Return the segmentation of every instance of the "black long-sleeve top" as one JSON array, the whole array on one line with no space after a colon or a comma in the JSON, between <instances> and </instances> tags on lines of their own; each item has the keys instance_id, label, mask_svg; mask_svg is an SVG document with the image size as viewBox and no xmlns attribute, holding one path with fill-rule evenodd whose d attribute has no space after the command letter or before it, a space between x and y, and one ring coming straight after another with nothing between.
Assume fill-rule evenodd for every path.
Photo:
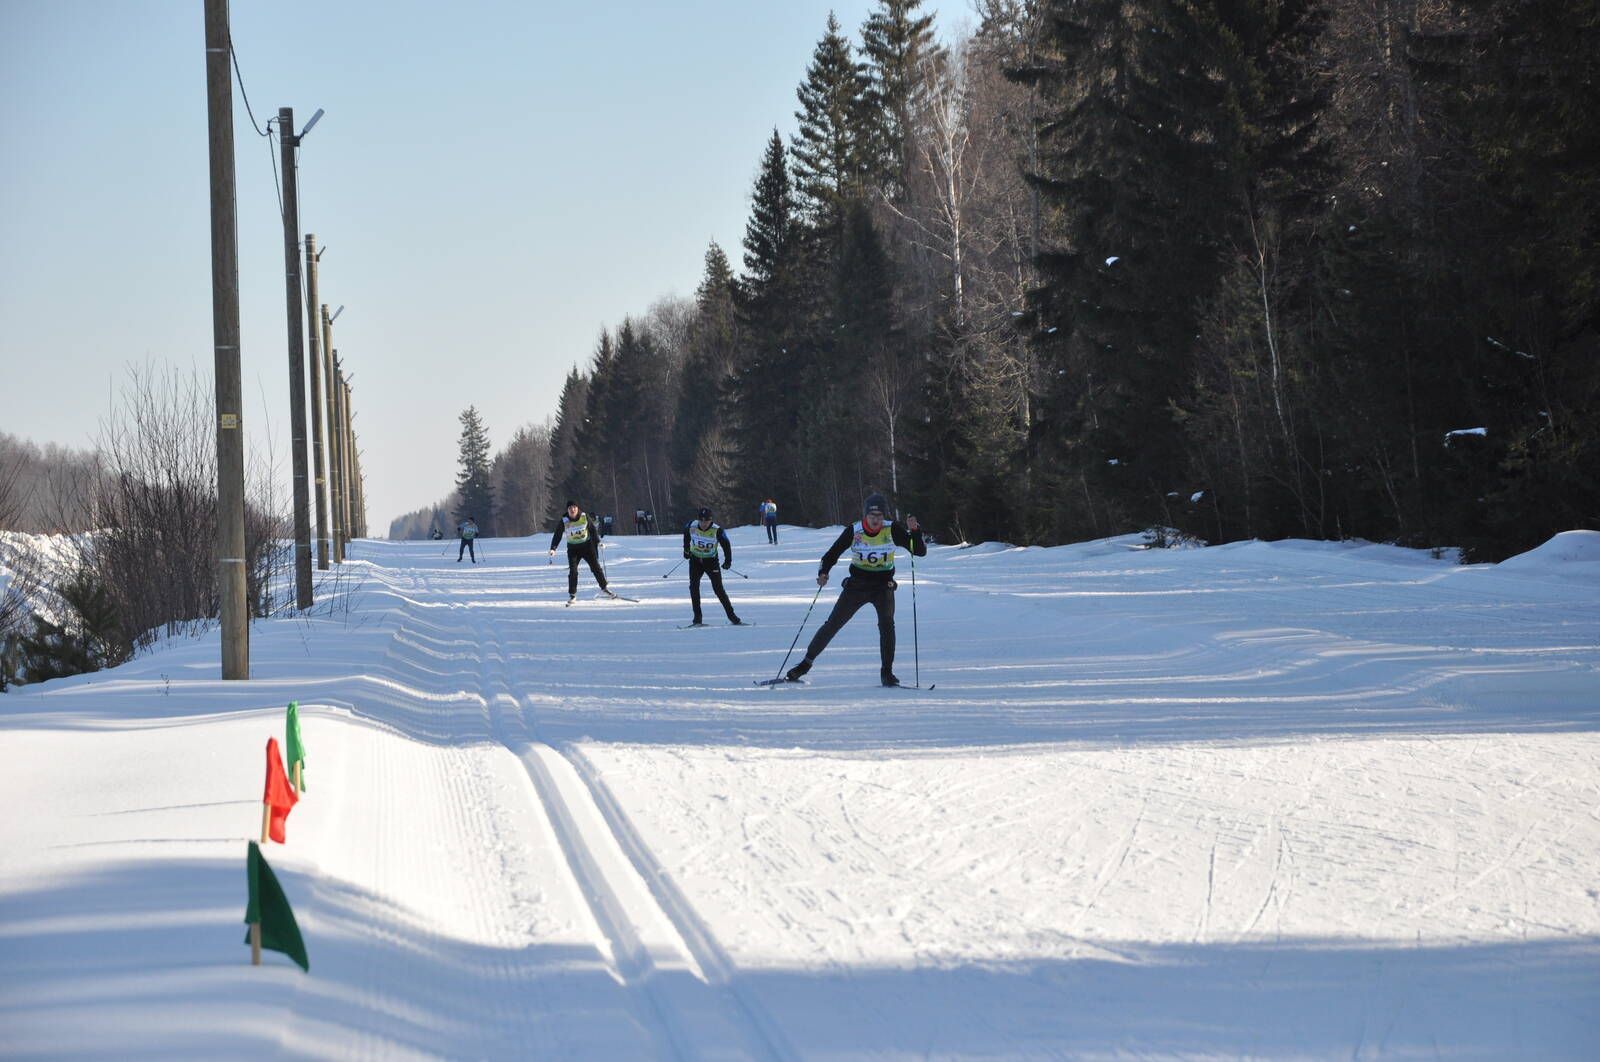
<instances>
[{"instance_id":1,"label":"black long-sleeve top","mask_svg":"<svg viewBox=\"0 0 1600 1062\"><path fill-rule=\"evenodd\" d=\"M584 548L590 543L597 543L601 536L598 522L589 514L580 512L580 520L588 522L590 537L587 542L570 548ZM551 539L550 549L555 550L564 541L568 525L568 519L563 512L561 519L557 523ZM570 521L575 524L581 521Z\"/></svg>"},{"instance_id":2,"label":"black long-sleeve top","mask_svg":"<svg viewBox=\"0 0 1600 1062\"><path fill-rule=\"evenodd\" d=\"M913 556L927 556L927 548L920 531L909 532L896 520L888 524L892 540L897 547L907 549ZM819 574L827 574L846 551L850 549L854 536L854 523L845 526L839 537L822 557ZM867 571L851 563L850 576L853 586L867 588L877 585L885 585L893 579L894 571Z\"/></svg>"},{"instance_id":3,"label":"black long-sleeve top","mask_svg":"<svg viewBox=\"0 0 1600 1062\"><path fill-rule=\"evenodd\" d=\"M719 525L716 537L724 556L724 567L731 566L732 556L731 543L723 529ZM692 521L685 526L683 534L683 552L686 557L692 557L690 550L691 542L691 531L694 527L696 522Z\"/></svg>"}]
</instances>

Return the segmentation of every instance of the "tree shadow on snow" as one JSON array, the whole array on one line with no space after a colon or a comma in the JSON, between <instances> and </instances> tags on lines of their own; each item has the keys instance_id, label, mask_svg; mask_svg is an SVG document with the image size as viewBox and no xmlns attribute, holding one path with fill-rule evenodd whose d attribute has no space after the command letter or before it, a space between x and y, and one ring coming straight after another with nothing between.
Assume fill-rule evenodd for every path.
<instances>
[{"instance_id":1,"label":"tree shadow on snow","mask_svg":"<svg viewBox=\"0 0 1600 1062\"><path fill-rule=\"evenodd\" d=\"M312 972L306 976L273 953L252 969L243 939L243 853L237 863L203 860L128 863L0 898L0 1025L8 1054L156 1055L197 1057L421 1052L459 1057L648 1057L709 1048L759 1056L771 1043L716 1043L722 1028L659 1010L686 973L657 973L653 984L619 983L595 949L585 945L498 947L430 933L412 914L370 894L279 870L307 940ZM1487 944L1414 946L1338 940L1285 940L1273 943L1172 945L1053 942L1052 951L1082 956L977 961L950 956L916 968L830 964L818 969L771 967L735 971L730 991L775 1031L779 1047L804 1057L861 1054L1087 1056L1134 1053L1585 1058L1600 1047L1600 939L1575 939ZM662 1034L663 1020L678 1024L683 1043Z\"/></svg>"}]
</instances>

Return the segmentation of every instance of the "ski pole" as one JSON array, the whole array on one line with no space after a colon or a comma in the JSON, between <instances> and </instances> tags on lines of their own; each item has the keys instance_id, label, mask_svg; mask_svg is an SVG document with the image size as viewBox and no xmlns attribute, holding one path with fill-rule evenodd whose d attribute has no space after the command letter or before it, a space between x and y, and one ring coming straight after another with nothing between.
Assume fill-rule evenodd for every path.
<instances>
[{"instance_id":1,"label":"ski pole","mask_svg":"<svg viewBox=\"0 0 1600 1062\"><path fill-rule=\"evenodd\" d=\"M667 578L680 567L681 567L685 560L681 560L668 572L662 575L663 579Z\"/></svg>"},{"instance_id":2,"label":"ski pole","mask_svg":"<svg viewBox=\"0 0 1600 1062\"><path fill-rule=\"evenodd\" d=\"M728 570L742 578L748 579L749 576L730 566Z\"/></svg>"},{"instance_id":3,"label":"ski pole","mask_svg":"<svg viewBox=\"0 0 1600 1062\"><path fill-rule=\"evenodd\" d=\"M784 669L801 634L818 599L823 588L823 584L819 584L815 595L811 604L808 608L807 612L783 661L780 665L775 679L784 675Z\"/></svg>"},{"instance_id":4,"label":"ski pole","mask_svg":"<svg viewBox=\"0 0 1600 1062\"><path fill-rule=\"evenodd\" d=\"M916 597L916 575L915 554L913 549L907 549L910 560L912 576L913 620L914 644L914 685L920 688L920 651L918 633Z\"/></svg>"}]
</instances>

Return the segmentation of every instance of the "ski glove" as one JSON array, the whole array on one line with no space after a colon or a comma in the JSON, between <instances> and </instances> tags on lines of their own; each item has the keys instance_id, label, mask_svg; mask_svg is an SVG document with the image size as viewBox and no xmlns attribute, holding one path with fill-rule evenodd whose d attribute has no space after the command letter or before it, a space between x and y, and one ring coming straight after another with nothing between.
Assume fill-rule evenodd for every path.
<instances>
[{"instance_id":1,"label":"ski glove","mask_svg":"<svg viewBox=\"0 0 1600 1062\"><path fill-rule=\"evenodd\" d=\"M724 560L721 566L723 570L731 569L731 560Z\"/></svg>"},{"instance_id":2,"label":"ski glove","mask_svg":"<svg viewBox=\"0 0 1600 1062\"><path fill-rule=\"evenodd\" d=\"M690 554L686 549L683 553L683 559L690 559Z\"/></svg>"},{"instance_id":3,"label":"ski glove","mask_svg":"<svg viewBox=\"0 0 1600 1062\"><path fill-rule=\"evenodd\" d=\"M826 585L829 578L828 573L819 571L817 578L817 585L821 587Z\"/></svg>"}]
</instances>

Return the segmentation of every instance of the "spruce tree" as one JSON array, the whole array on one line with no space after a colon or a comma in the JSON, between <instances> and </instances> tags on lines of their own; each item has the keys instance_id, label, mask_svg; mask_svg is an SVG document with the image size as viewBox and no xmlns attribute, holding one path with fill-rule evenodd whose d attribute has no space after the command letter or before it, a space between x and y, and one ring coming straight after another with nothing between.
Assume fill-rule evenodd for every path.
<instances>
[{"instance_id":1,"label":"spruce tree","mask_svg":"<svg viewBox=\"0 0 1600 1062\"><path fill-rule=\"evenodd\" d=\"M904 198L911 169L909 147L914 117L928 71L924 67L940 62L943 54L933 37L933 13L919 14L922 0L879 0L878 8L869 15L861 30L862 50L867 59L868 85L864 98L870 118L868 125L867 166L874 180L894 199Z\"/></svg>"},{"instance_id":2,"label":"spruce tree","mask_svg":"<svg viewBox=\"0 0 1600 1062\"><path fill-rule=\"evenodd\" d=\"M727 469L726 440L723 433L729 387L740 336L735 303L735 281L727 257L714 241L706 252L704 273L696 294L696 306L672 433L672 463L675 482L695 485L687 506L710 505L719 511L732 500L732 483L715 483L716 469ZM703 438L715 428L717 435L710 454L702 460Z\"/></svg>"},{"instance_id":3,"label":"spruce tree","mask_svg":"<svg viewBox=\"0 0 1600 1062\"><path fill-rule=\"evenodd\" d=\"M787 301L791 298L799 239L799 224L781 137L775 128L765 151L752 196L752 210L743 241L744 274L740 286L746 311L753 318L776 321L790 310Z\"/></svg>"},{"instance_id":4,"label":"spruce tree","mask_svg":"<svg viewBox=\"0 0 1600 1062\"><path fill-rule=\"evenodd\" d=\"M1600 2L1589 0L1467 0L1461 22L1412 30L1409 47L1430 124L1456 133L1440 150L1430 145L1425 193L1430 195L1413 256L1426 300L1411 326L1430 340L1421 440L1425 511L1436 521L1448 521L1427 537L1462 545L1473 560L1493 560L1534 547L1558 531L1600 524L1600 247ZM1439 432L1480 426L1487 434L1440 440Z\"/></svg>"},{"instance_id":5,"label":"spruce tree","mask_svg":"<svg viewBox=\"0 0 1600 1062\"><path fill-rule=\"evenodd\" d=\"M626 317L617 330L613 382L607 390L607 407L604 415L607 444L609 490L603 489L600 496L609 502L604 510L617 514L637 508L654 510L670 501L666 432L672 410L662 351L648 330Z\"/></svg>"},{"instance_id":6,"label":"spruce tree","mask_svg":"<svg viewBox=\"0 0 1600 1062\"><path fill-rule=\"evenodd\" d=\"M847 207L841 252L835 273L834 328L831 336L828 377L831 406L819 444L820 456L829 461L836 460L838 437L858 440L848 450L854 464L849 476L858 485L871 482L898 489L897 448L905 441L898 436L907 412L910 366L903 363L893 304L893 268L867 205L858 201ZM838 498L832 517L842 518L851 511L849 498Z\"/></svg>"},{"instance_id":7,"label":"spruce tree","mask_svg":"<svg viewBox=\"0 0 1600 1062\"><path fill-rule=\"evenodd\" d=\"M558 403L554 426L551 433L549 470L547 482L548 494L554 504L559 505L564 502L578 457L577 446L578 433L586 415L589 378L574 366L567 375Z\"/></svg>"},{"instance_id":8,"label":"spruce tree","mask_svg":"<svg viewBox=\"0 0 1600 1062\"><path fill-rule=\"evenodd\" d=\"M481 532L487 535L493 533L494 493L491 479L490 444L487 431L475 406L470 407L458 416L462 427L459 442L457 488L461 506L457 518L463 520L470 516L477 522Z\"/></svg>"},{"instance_id":9,"label":"spruce tree","mask_svg":"<svg viewBox=\"0 0 1600 1062\"><path fill-rule=\"evenodd\" d=\"M1055 58L1023 73L1045 97L1040 170L1032 175L1048 210L1054 238L1038 257L1042 283L1034 298L1039 346L1051 385L1045 397L1051 413L1043 440L1052 477L1039 529L1053 536L1073 536L1176 520L1169 498L1186 498L1192 482L1180 417L1191 404L1199 305L1218 289L1231 234L1232 205L1241 199L1240 160L1247 154L1249 131L1239 93L1258 75L1244 54L1238 29L1255 18L1254 4L1159 2L1129 6L1117 0L1086 0L1052 8L1042 51Z\"/></svg>"},{"instance_id":10,"label":"spruce tree","mask_svg":"<svg viewBox=\"0 0 1600 1062\"><path fill-rule=\"evenodd\" d=\"M58 594L65 615L59 623L53 623L38 615L33 616L34 631L20 638L22 666L27 681L34 682L100 670L120 664L132 656L133 647L124 634L118 611L106 586L97 579L91 570L82 568L60 588Z\"/></svg>"},{"instance_id":11,"label":"spruce tree","mask_svg":"<svg viewBox=\"0 0 1600 1062\"><path fill-rule=\"evenodd\" d=\"M796 89L801 108L794 113L799 126L792 140L796 197L802 215L816 228L837 228L845 201L863 195L873 140L870 112L866 102L868 82L865 66L856 60L852 46L842 34L836 18L830 13L826 32L817 45L803 83Z\"/></svg>"},{"instance_id":12,"label":"spruce tree","mask_svg":"<svg viewBox=\"0 0 1600 1062\"><path fill-rule=\"evenodd\" d=\"M741 492L747 496L786 491L793 478L796 437L799 430L799 391L804 385L804 243L789 180L785 149L775 129L766 149L753 193L752 211L743 240L745 270L737 287L744 353L737 366L731 391L735 457Z\"/></svg>"},{"instance_id":13,"label":"spruce tree","mask_svg":"<svg viewBox=\"0 0 1600 1062\"><path fill-rule=\"evenodd\" d=\"M589 510L603 494L609 497L610 442L608 438L608 420L612 409L609 392L614 383L615 349L611 334L602 329L594 354L585 395L583 414L575 430L573 463L557 494L562 495L562 500L571 499Z\"/></svg>"},{"instance_id":14,"label":"spruce tree","mask_svg":"<svg viewBox=\"0 0 1600 1062\"><path fill-rule=\"evenodd\" d=\"M1318 243L1341 239L1342 226L1328 224L1334 174L1323 124L1329 96L1318 52L1326 18L1320 0L1219 5L1214 31L1227 45L1228 109L1238 115L1238 131L1221 160L1226 183L1217 209L1222 257L1213 293L1201 303L1195 355L1195 386L1188 403L1176 412L1189 442L1192 487L1204 492L1201 505L1188 507L1186 529L1210 539L1332 534L1327 490L1339 464L1316 466L1332 425L1313 395L1323 349L1313 307L1319 296Z\"/></svg>"}]
</instances>

